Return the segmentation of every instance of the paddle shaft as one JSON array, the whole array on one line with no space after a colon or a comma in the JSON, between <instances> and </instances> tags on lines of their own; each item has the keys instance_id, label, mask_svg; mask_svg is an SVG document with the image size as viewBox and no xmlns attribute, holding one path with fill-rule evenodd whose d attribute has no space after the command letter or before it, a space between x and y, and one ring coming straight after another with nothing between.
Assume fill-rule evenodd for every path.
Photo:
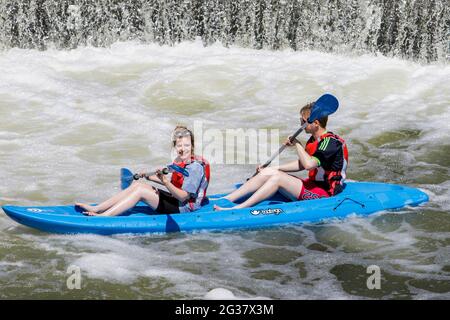
<instances>
[{"instance_id":1,"label":"paddle shaft","mask_svg":"<svg viewBox=\"0 0 450 320\"><path fill-rule=\"evenodd\" d=\"M133 179L135 180L139 180L141 178L147 178L151 177L151 176L156 174L156 171L152 171L154 172L149 172L142 174L143 175L137 173L133 175ZM169 172L168 168L164 168L160 171L165 175L169 173Z\"/></svg>"},{"instance_id":2,"label":"paddle shaft","mask_svg":"<svg viewBox=\"0 0 450 320\"><path fill-rule=\"evenodd\" d=\"M262 165L261 168L265 168L270 165L271 162L288 146L285 144L283 144L278 150L278 151L271 156L271 158ZM305 122L293 135L289 137L289 141L292 143L297 136L303 131L308 124L308 122ZM258 171L254 173L252 177L253 177L258 174Z\"/></svg>"}]
</instances>

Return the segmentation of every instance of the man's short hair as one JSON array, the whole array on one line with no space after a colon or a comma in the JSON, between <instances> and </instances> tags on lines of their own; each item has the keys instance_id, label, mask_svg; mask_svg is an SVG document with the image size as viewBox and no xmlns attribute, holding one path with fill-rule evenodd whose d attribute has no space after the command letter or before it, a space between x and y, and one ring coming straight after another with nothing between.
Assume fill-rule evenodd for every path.
<instances>
[{"instance_id":1,"label":"man's short hair","mask_svg":"<svg viewBox=\"0 0 450 320\"><path fill-rule=\"evenodd\" d=\"M310 102L301 108L300 113L301 115L308 114L308 117L311 113L311 111L314 106L315 102ZM327 123L328 119L328 116L326 116L319 119L316 120L318 120L320 125L322 128L326 128Z\"/></svg>"}]
</instances>

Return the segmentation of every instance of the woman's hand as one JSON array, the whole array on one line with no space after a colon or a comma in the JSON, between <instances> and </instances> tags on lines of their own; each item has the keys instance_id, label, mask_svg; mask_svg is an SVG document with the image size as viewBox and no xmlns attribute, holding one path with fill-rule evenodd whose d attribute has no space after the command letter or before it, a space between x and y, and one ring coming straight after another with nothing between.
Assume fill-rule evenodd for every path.
<instances>
[{"instance_id":1,"label":"woman's hand","mask_svg":"<svg viewBox=\"0 0 450 320\"><path fill-rule=\"evenodd\" d=\"M170 182L168 181L170 180L168 180L166 175L164 174L162 170L164 169L162 168L156 170L156 175L159 180L165 185Z\"/></svg>"},{"instance_id":2,"label":"woman's hand","mask_svg":"<svg viewBox=\"0 0 450 320\"><path fill-rule=\"evenodd\" d=\"M147 176L146 177L147 171L144 169L140 169L137 171L137 175L138 174L140 178L146 178Z\"/></svg>"}]
</instances>

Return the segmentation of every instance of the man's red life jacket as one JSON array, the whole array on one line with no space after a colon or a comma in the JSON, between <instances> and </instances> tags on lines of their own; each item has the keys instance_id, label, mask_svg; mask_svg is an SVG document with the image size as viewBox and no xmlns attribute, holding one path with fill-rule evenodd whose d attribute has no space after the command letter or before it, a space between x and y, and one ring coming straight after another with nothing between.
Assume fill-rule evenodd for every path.
<instances>
[{"instance_id":1,"label":"man's red life jacket","mask_svg":"<svg viewBox=\"0 0 450 320\"><path fill-rule=\"evenodd\" d=\"M191 157L191 162L195 161L199 163L203 166L205 174L205 177L209 185L210 179L210 165L208 161L204 158L201 156L196 155ZM181 173L175 171L175 172L172 173L171 182L174 186L180 189L182 188L184 177ZM184 162L173 162L173 164L177 165L183 168L184 168L188 165ZM189 203L192 209L195 201L196 200L191 198L190 200L189 198ZM207 186L204 191L204 195L203 195L206 199L206 194Z\"/></svg>"},{"instance_id":2,"label":"man's red life jacket","mask_svg":"<svg viewBox=\"0 0 450 320\"><path fill-rule=\"evenodd\" d=\"M325 189L331 196L340 193L343 189L344 185L344 181L346 177L346 171L348 164L348 151L347 146L344 139L335 134L331 132L325 132L317 141L313 138L309 140L305 147L306 152L311 156L313 156L317 149L321 141L327 138L335 139L342 143L342 153L343 157L342 162L343 164L340 170L334 171L329 170L325 170L322 166L309 171L309 180L315 181L320 183L320 182L324 183Z\"/></svg>"}]
</instances>

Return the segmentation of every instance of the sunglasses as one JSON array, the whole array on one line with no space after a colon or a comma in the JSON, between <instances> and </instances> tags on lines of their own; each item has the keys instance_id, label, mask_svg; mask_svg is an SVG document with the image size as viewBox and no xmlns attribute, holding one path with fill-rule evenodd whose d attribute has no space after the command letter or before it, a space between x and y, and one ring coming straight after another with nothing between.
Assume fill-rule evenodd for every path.
<instances>
[{"instance_id":1,"label":"sunglasses","mask_svg":"<svg viewBox=\"0 0 450 320\"><path fill-rule=\"evenodd\" d=\"M181 130L173 132L172 137L172 141L175 141L180 138L184 137L191 136L191 135L190 131L186 130Z\"/></svg>"}]
</instances>

